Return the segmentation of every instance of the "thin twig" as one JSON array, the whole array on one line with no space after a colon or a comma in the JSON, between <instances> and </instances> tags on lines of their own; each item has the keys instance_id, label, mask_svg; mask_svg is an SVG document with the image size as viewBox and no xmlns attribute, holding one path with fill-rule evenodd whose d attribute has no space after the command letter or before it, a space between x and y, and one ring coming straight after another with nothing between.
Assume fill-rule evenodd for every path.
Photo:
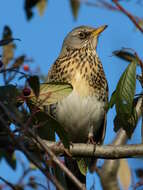
<instances>
[{"instance_id":1,"label":"thin twig","mask_svg":"<svg viewBox=\"0 0 143 190\"><path fill-rule=\"evenodd\" d=\"M8 68L6 69L2 69L1 68L0 73L13 72L14 72L24 75L25 77L29 77L30 75L25 73L21 71L16 70L18 69L12 68Z\"/></svg>"},{"instance_id":2,"label":"thin twig","mask_svg":"<svg viewBox=\"0 0 143 190\"><path fill-rule=\"evenodd\" d=\"M38 186L45 190L49 190L50 189L46 187L42 184L35 181L33 183L37 186ZM26 186L29 186L30 184L31 183L27 183Z\"/></svg>"},{"instance_id":3,"label":"thin twig","mask_svg":"<svg viewBox=\"0 0 143 190\"><path fill-rule=\"evenodd\" d=\"M88 0L76 0L81 2L79 3L82 3L88 6L105 8L113 11L119 11L118 8L117 8L110 3L104 0L97 0L96 2L92 2Z\"/></svg>"},{"instance_id":4,"label":"thin twig","mask_svg":"<svg viewBox=\"0 0 143 190\"><path fill-rule=\"evenodd\" d=\"M112 0L112 1L122 13L124 13L134 24L143 34L143 29L138 23L136 17L135 17L125 9L119 4L118 0Z\"/></svg>"},{"instance_id":5,"label":"thin twig","mask_svg":"<svg viewBox=\"0 0 143 190\"><path fill-rule=\"evenodd\" d=\"M58 190L65 190L63 188L57 179L46 170L38 163L32 158L30 153L26 150L24 146L21 146L23 152L32 163L38 168L39 168L39 171L40 169L42 173L47 177L48 177L48 180L49 178L51 182L55 185Z\"/></svg>"},{"instance_id":6,"label":"thin twig","mask_svg":"<svg viewBox=\"0 0 143 190\"><path fill-rule=\"evenodd\" d=\"M81 183L71 172L65 165L63 165L52 151L44 142L44 141L41 140L40 137L37 136L36 139L37 141L40 145L47 153L56 165L64 172L65 172L68 177L72 180L79 189L84 190L86 189L84 185L84 184ZM35 137L31 131L31 136L32 134L33 138Z\"/></svg>"},{"instance_id":7,"label":"thin twig","mask_svg":"<svg viewBox=\"0 0 143 190\"><path fill-rule=\"evenodd\" d=\"M23 181L26 175L30 173L32 171L31 168L29 168L25 170L24 171L22 175L18 181L19 181L18 184L22 184Z\"/></svg>"},{"instance_id":8,"label":"thin twig","mask_svg":"<svg viewBox=\"0 0 143 190\"><path fill-rule=\"evenodd\" d=\"M7 185L10 187L12 188L10 189L17 190L17 188L15 187L16 186L11 183L7 181L7 180L0 176L0 180L1 180Z\"/></svg>"},{"instance_id":9,"label":"thin twig","mask_svg":"<svg viewBox=\"0 0 143 190\"><path fill-rule=\"evenodd\" d=\"M17 139L13 133L13 132L10 131L9 127L6 122L1 116L0 119L0 120L7 131L9 136L12 138L13 142L14 144L15 142L15 147L19 146L19 149L23 151L23 152L32 163L38 168L39 168L39 171L40 169L42 173L55 185L58 190L64 190L63 188L56 178L52 175L40 165L41 164L34 160L29 152L22 143L21 138ZM8 111L6 107L5 110L7 110ZM5 107L4 104L3 106Z\"/></svg>"}]
</instances>

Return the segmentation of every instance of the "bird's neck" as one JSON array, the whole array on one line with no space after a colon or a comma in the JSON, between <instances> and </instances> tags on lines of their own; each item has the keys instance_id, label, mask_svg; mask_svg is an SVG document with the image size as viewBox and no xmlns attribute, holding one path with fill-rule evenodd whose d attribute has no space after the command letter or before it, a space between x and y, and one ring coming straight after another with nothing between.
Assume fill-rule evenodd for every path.
<instances>
[{"instance_id":1,"label":"bird's neck","mask_svg":"<svg viewBox=\"0 0 143 190\"><path fill-rule=\"evenodd\" d=\"M84 47L80 49L69 50L65 57L59 57L60 61L59 60L60 64L59 66L61 69L60 76L64 82L68 82L72 84L73 88L77 90L80 93L86 96L90 93L88 92L96 91L93 89L97 86L96 85L93 81L98 80L102 77L99 75L103 74L104 76L104 73L99 71L103 71L102 66L102 65L95 50L88 48Z\"/></svg>"},{"instance_id":2,"label":"bird's neck","mask_svg":"<svg viewBox=\"0 0 143 190\"><path fill-rule=\"evenodd\" d=\"M85 57L91 56L98 57L98 55L96 49L93 49L93 48L89 46L88 49L85 45L85 47L83 47L79 49L69 49L67 52L67 53L66 57L67 55L73 57L77 57L81 55L81 57L87 56Z\"/></svg>"}]
</instances>

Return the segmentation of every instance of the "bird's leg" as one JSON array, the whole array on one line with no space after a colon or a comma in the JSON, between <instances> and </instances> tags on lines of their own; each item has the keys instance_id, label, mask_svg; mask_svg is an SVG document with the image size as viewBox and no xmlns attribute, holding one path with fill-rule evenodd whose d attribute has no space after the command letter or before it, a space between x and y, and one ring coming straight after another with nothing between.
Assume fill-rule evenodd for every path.
<instances>
[{"instance_id":1,"label":"bird's leg","mask_svg":"<svg viewBox=\"0 0 143 190\"><path fill-rule=\"evenodd\" d=\"M51 150L52 148L55 149L53 148L58 147L62 146L62 142L60 140L56 142L51 146Z\"/></svg>"},{"instance_id":2,"label":"bird's leg","mask_svg":"<svg viewBox=\"0 0 143 190\"><path fill-rule=\"evenodd\" d=\"M88 136L88 142L86 143L96 145L96 143L93 138L93 136Z\"/></svg>"},{"instance_id":3,"label":"bird's leg","mask_svg":"<svg viewBox=\"0 0 143 190\"><path fill-rule=\"evenodd\" d=\"M91 126L88 134L88 142L86 143L96 145L96 142L94 140L93 130L93 126Z\"/></svg>"},{"instance_id":4,"label":"bird's leg","mask_svg":"<svg viewBox=\"0 0 143 190\"><path fill-rule=\"evenodd\" d=\"M67 156L71 157L72 156L68 149L64 147L63 142L62 144L61 140L60 140L53 145L52 146L53 150L55 146L56 147L62 147L63 150ZM70 146L71 144L73 146L72 142L70 142Z\"/></svg>"}]
</instances>

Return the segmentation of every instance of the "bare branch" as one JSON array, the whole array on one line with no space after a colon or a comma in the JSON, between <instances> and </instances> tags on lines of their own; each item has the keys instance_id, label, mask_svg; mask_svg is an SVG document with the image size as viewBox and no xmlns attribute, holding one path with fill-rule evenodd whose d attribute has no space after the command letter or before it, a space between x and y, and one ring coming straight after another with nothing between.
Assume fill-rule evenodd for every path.
<instances>
[{"instance_id":1,"label":"bare branch","mask_svg":"<svg viewBox=\"0 0 143 190\"><path fill-rule=\"evenodd\" d=\"M105 0L97 0L96 2L92 2L88 0L80 0L80 3L83 3L88 6L96 7L108 9L114 11L119 11L118 7L117 9L116 6L113 6L112 3L110 3Z\"/></svg>"},{"instance_id":2,"label":"bare branch","mask_svg":"<svg viewBox=\"0 0 143 190\"><path fill-rule=\"evenodd\" d=\"M0 117L0 121L4 124L3 125L7 131L9 136L10 136L12 140L15 145L15 147L19 147L20 151L21 149L22 151L33 164L38 168L39 168L40 171L55 185L57 189L61 190L65 190L63 188L56 178L52 175L39 164L41 163L39 163L33 159L30 153L25 147L22 142L21 138L15 138L15 134L14 136L13 132L10 131L9 127L6 122L2 117ZM1 103L0 102L1 107L2 105L4 109L5 107L5 111L9 114L10 114L6 107Z\"/></svg>"},{"instance_id":3,"label":"bare branch","mask_svg":"<svg viewBox=\"0 0 143 190\"><path fill-rule=\"evenodd\" d=\"M124 13L134 24L143 34L143 28L139 25L137 21L137 17L135 17L125 9L119 4L118 0L112 0L112 1L122 13Z\"/></svg>"},{"instance_id":4,"label":"bare branch","mask_svg":"<svg viewBox=\"0 0 143 190\"><path fill-rule=\"evenodd\" d=\"M11 183L7 181L7 180L0 176L0 180L2 181L12 189L15 190L17 190L17 188Z\"/></svg>"},{"instance_id":5,"label":"bare branch","mask_svg":"<svg viewBox=\"0 0 143 190\"><path fill-rule=\"evenodd\" d=\"M137 157L143 156L143 144L139 144L121 145L101 145L103 146L96 145L96 149L93 144L73 143L75 144L71 145L69 151L72 156L77 157L83 156L84 157L92 157L106 159L112 159L129 158ZM41 140L41 143L43 143L51 150L56 154L64 156L66 156L65 149L62 143L59 145L58 146L56 142L47 141L45 140ZM32 144L29 146L32 147ZM34 150L34 147L33 148Z\"/></svg>"},{"instance_id":6,"label":"bare branch","mask_svg":"<svg viewBox=\"0 0 143 190\"><path fill-rule=\"evenodd\" d=\"M106 159L114 159L127 158L142 157L143 155L143 144L132 144L126 145L122 144L100 145L96 145L96 147L92 144L77 143L73 143L67 151L74 157L81 157L79 156L86 157L92 157ZM44 140L42 140L41 138L40 143L44 144L45 148L44 148L47 152L48 153L49 155L49 151L51 151L56 154L62 156L67 156L67 153L65 153L65 149L62 143L60 145L55 142ZM23 145L30 151L35 151L37 148L31 141L26 141L29 139L25 139L25 142L23 139ZM0 139L0 143L2 146L0 145L0 148L3 148L3 142L7 142L6 146L11 144L11 141L8 140L8 137L5 136L5 138ZM20 141L21 137L15 137L16 139ZM57 165L57 162L54 157L53 159L54 163L55 161ZM44 149L40 148L38 144L38 148L42 151ZM21 150L21 147L14 147L16 148ZM122 132L123 133L127 134L126 133L123 129ZM119 135L121 136L119 132L118 137L119 139ZM48 151L47 148L48 146Z\"/></svg>"},{"instance_id":7,"label":"bare branch","mask_svg":"<svg viewBox=\"0 0 143 190\"><path fill-rule=\"evenodd\" d=\"M49 148L39 137L34 134L33 133L32 131L28 130L29 134L32 136L35 141L37 141L37 145L39 144L41 146L42 150L44 150L51 158L62 170L64 172L65 172L68 177L76 184L79 189L84 190L86 189L84 185L72 174L68 168L60 162L56 156ZM21 137L19 138L15 138L16 136L12 133L7 125L7 123L0 117L1 122L2 122L7 130L10 134L10 135L15 142L15 146L17 143L18 148L20 148L28 158L33 163L51 180L55 185L57 188L62 190L63 189L61 185L58 182L54 176L53 176L47 171L38 163L33 159L29 152L21 142ZM14 114L10 113L8 109L6 108L4 104L0 102L0 105L9 116L11 118L16 121L17 121L17 118L15 118ZM23 126L19 120L20 125L23 127ZM29 122L28 124L30 124Z\"/></svg>"},{"instance_id":8,"label":"bare branch","mask_svg":"<svg viewBox=\"0 0 143 190\"><path fill-rule=\"evenodd\" d=\"M60 169L64 172L65 172L65 173L75 184L80 190L84 190L86 189L84 185L84 184L81 183L71 172L66 166L62 164L56 156L45 142L40 139L41 138L37 136L36 139L36 140L45 151L50 157L55 164L59 166ZM33 137L33 138L36 136L32 135L33 134L31 131L31 134Z\"/></svg>"},{"instance_id":9,"label":"bare branch","mask_svg":"<svg viewBox=\"0 0 143 190\"><path fill-rule=\"evenodd\" d=\"M102 186L104 190L120 190L120 189L117 176L119 165L119 160L106 160L102 166L101 169L97 169L97 174L99 175ZM111 145L114 146L118 146L122 145L122 147L128 146L124 144L126 144L128 140L128 137L125 131L121 128L118 133ZM142 98L143 97L139 98L137 103L136 106L136 111L138 119L141 117L142 113Z\"/></svg>"}]
</instances>

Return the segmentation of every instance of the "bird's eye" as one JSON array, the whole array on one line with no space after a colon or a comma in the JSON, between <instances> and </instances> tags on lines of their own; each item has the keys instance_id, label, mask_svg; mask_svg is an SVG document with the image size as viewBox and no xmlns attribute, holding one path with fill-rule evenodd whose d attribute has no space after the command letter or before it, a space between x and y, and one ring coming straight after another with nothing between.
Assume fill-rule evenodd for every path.
<instances>
[{"instance_id":1,"label":"bird's eye","mask_svg":"<svg viewBox=\"0 0 143 190\"><path fill-rule=\"evenodd\" d=\"M86 38L86 34L84 32L80 32L79 35L80 40L81 39L85 39Z\"/></svg>"}]
</instances>

